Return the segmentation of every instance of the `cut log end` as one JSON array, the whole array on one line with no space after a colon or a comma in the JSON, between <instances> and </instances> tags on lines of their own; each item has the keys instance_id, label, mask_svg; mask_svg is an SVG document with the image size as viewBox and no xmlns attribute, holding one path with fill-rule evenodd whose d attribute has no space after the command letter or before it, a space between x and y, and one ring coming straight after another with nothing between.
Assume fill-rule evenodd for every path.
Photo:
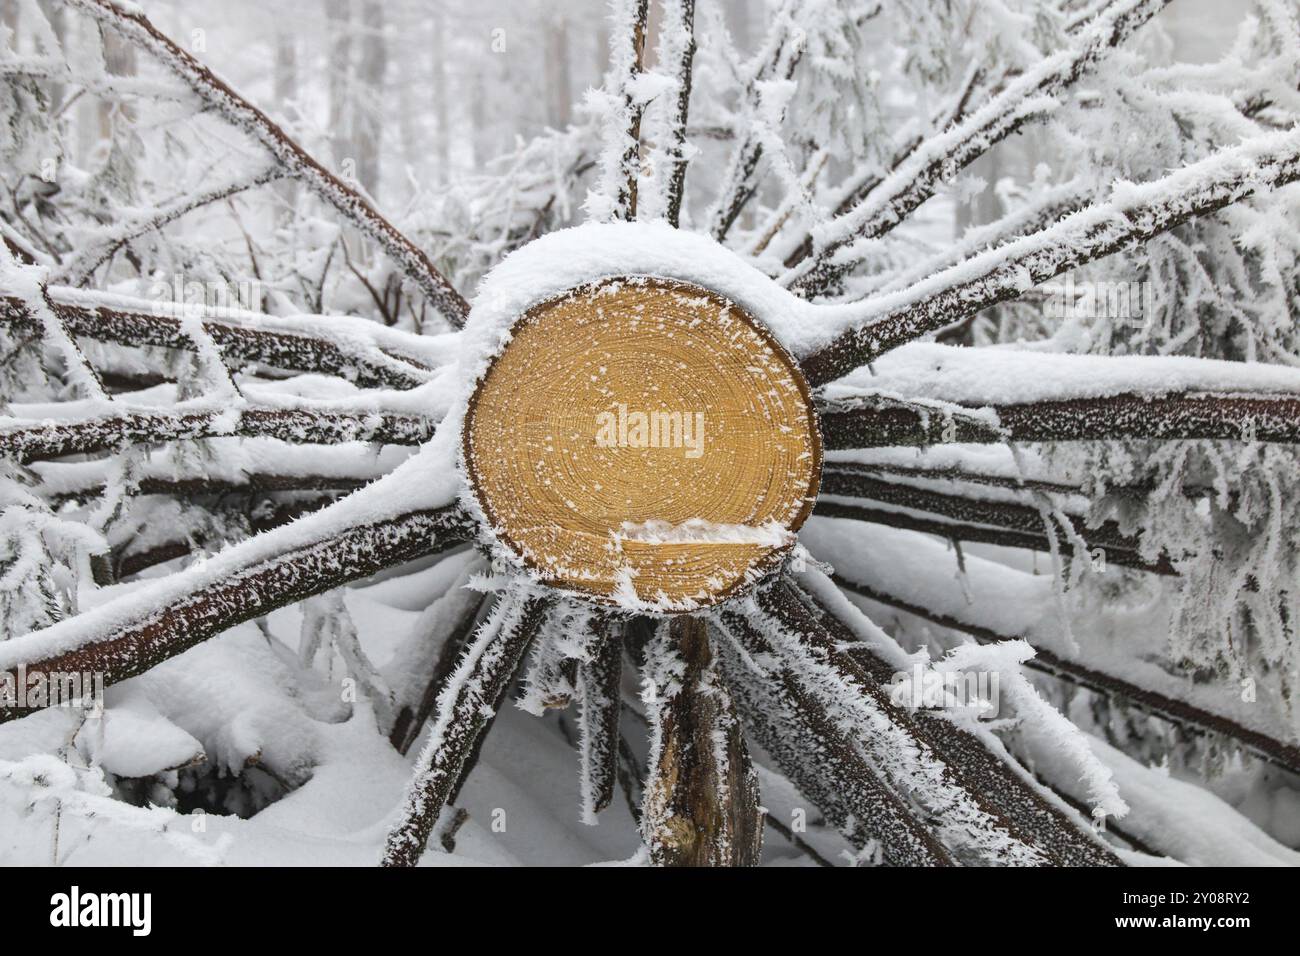
<instances>
[{"instance_id":1,"label":"cut log end","mask_svg":"<svg viewBox=\"0 0 1300 956\"><path fill-rule=\"evenodd\" d=\"M809 391L791 355L743 308L706 288L673 280L628 276L584 285L532 309L520 319L506 348L495 358L471 399L462 436L469 483L497 539L548 583L601 601L668 611L696 609L732 595L778 562L812 508L821 472L821 441Z\"/></svg>"}]
</instances>

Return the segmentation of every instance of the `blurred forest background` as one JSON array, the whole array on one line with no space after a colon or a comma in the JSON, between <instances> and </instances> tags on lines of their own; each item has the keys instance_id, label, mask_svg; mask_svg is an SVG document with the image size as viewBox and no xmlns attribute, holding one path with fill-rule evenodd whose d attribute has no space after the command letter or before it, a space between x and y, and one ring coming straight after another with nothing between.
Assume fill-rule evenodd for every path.
<instances>
[{"instance_id":1,"label":"blurred forest background","mask_svg":"<svg viewBox=\"0 0 1300 956\"><path fill-rule=\"evenodd\" d=\"M153 21L270 114L315 155L350 173L389 211L410 208L424 191L483 171L547 129L562 130L579 118L585 90L599 86L608 61L608 25L604 0L479 0L471 5L438 0L152 0L144 6ZM1194 62L1209 60L1225 48L1248 5L1212 0L1179 0L1157 17L1171 58ZM736 51L751 54L762 40L771 18L769 0L718 0ZM71 158L83 168L104 138L102 107L88 98L69 119L79 125L82 154ZM996 148L977 173L991 183L1000 163L1036 164L1031 135ZM71 30L99 31L92 20L74 15L52 0L40 3L63 41ZM992 217L976 196L957 218L957 228ZM134 51L120 48L118 61L107 64L114 73L133 73ZM16 0L2 0L4 23L16 29L20 10Z\"/></svg>"}]
</instances>

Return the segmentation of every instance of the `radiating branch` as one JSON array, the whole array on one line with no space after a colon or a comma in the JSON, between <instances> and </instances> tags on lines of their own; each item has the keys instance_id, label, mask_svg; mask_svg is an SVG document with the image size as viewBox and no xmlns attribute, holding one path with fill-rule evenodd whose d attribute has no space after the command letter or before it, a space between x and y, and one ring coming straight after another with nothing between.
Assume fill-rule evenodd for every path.
<instances>
[{"instance_id":1,"label":"radiating branch","mask_svg":"<svg viewBox=\"0 0 1300 956\"><path fill-rule=\"evenodd\" d=\"M1113 675L1037 647L1035 657L1026 662L1026 666L1103 695L1121 700L1130 706L1180 727L1197 736L1209 734L1230 738L1255 755L1293 773L1300 773L1300 747L1246 727L1230 719L1177 699L1152 691ZM840 575L834 575L832 580L843 589L935 624L968 634L984 643L1029 638L1019 635L1002 633L976 620L972 616L942 613Z\"/></svg>"},{"instance_id":2,"label":"radiating branch","mask_svg":"<svg viewBox=\"0 0 1300 956\"><path fill-rule=\"evenodd\" d=\"M903 446L916 447L952 443L1095 441L1138 439L1177 440L1214 439L1288 443L1300 443L1300 396L1201 394L1148 395L1127 393L1108 396L1032 402L960 409L954 414L944 414L942 410L881 395L826 403L820 420L827 450Z\"/></svg>"},{"instance_id":3,"label":"radiating branch","mask_svg":"<svg viewBox=\"0 0 1300 956\"><path fill-rule=\"evenodd\" d=\"M276 320L270 316L254 317L254 321L226 320L205 315L200 322L227 362L235 366L255 363L289 371L338 375L355 381L358 385L407 389L428 381L429 371L418 358L391 355L376 344L272 328ZM193 337L185 332L181 319L158 311L148 312L89 302L79 295L75 301L55 287L49 291L53 308L72 336L135 347L156 346L194 352L198 348ZM39 323L19 298L0 294L0 322L22 331L39 330ZM269 329L253 323L259 317Z\"/></svg>"},{"instance_id":4,"label":"radiating branch","mask_svg":"<svg viewBox=\"0 0 1300 956\"><path fill-rule=\"evenodd\" d=\"M20 669L29 683L40 674L50 687L75 674L100 674L107 686L137 675L238 624L376 572L449 547L469 535L460 513L452 508L412 512L383 520L360 524L314 542L280 550L254 539L239 547L250 559L227 574L214 574L211 568L192 568L146 586L157 591L154 601L139 600L147 591L135 592L25 637L15 637L0 646L0 669L11 686L30 686L19 681ZM0 707L0 722L15 719L40 708L29 706ZM268 535L268 543L289 528Z\"/></svg>"},{"instance_id":5,"label":"radiating branch","mask_svg":"<svg viewBox=\"0 0 1300 956\"><path fill-rule=\"evenodd\" d=\"M852 258L836 255L852 242L874 239L889 231L934 194L938 187L1026 123L1049 113L1059 104L1059 97L1080 78L1093 70L1105 55L1164 7L1169 0L1116 0L1063 50L1047 57L993 93L986 102L937 135L928 138L846 214L814 231L815 254L785 279L786 283L808 292L828 284L828 273L841 273L853 264Z\"/></svg>"},{"instance_id":6,"label":"radiating branch","mask_svg":"<svg viewBox=\"0 0 1300 956\"><path fill-rule=\"evenodd\" d=\"M0 455L24 463L72 455L113 451L130 445L233 436L274 438L297 444L336 444L355 441L402 445L418 445L432 436L436 422L420 417L383 413L317 411L308 409L237 407L224 410L178 411L138 408L81 419L31 421L7 419L0 426Z\"/></svg>"},{"instance_id":7,"label":"radiating branch","mask_svg":"<svg viewBox=\"0 0 1300 956\"><path fill-rule=\"evenodd\" d=\"M492 703L499 700L526 651L546 611L547 601L534 597L509 596L500 600L468 645L438 698L437 718L420 757L398 821L388 835L382 862L383 866L415 866L423 854L430 835L461 774L461 770L495 710Z\"/></svg>"}]
</instances>

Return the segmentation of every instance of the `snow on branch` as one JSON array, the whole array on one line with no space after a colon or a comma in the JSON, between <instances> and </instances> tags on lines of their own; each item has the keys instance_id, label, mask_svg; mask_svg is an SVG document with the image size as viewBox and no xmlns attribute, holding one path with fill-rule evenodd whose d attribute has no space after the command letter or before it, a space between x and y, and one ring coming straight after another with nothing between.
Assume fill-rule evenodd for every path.
<instances>
[{"instance_id":1,"label":"snow on branch","mask_svg":"<svg viewBox=\"0 0 1300 956\"><path fill-rule=\"evenodd\" d=\"M748 76L742 96L742 106L749 121L745 134L738 142L732 152L718 197L709 215L709 233L719 242L723 241L734 223L755 192L765 144L756 127L763 102L763 91L771 81L790 81L806 47L807 35L797 19L806 0L786 0L774 15L772 25L761 49L748 69Z\"/></svg>"},{"instance_id":2,"label":"snow on branch","mask_svg":"<svg viewBox=\"0 0 1300 956\"><path fill-rule=\"evenodd\" d=\"M1185 701L1157 692L1045 649L1038 647L1034 657L1023 662L1024 666L1053 676L1068 683L1123 702L1128 706L1178 726L1194 736L1220 736L1229 738L1256 756L1294 773L1300 773L1300 748ZM937 625L968 634L984 643L1020 640L1020 635L1001 633L977 622L975 611L951 613L938 611L930 604L917 604L895 593L884 592L869 584L838 574L832 578L839 587L880 604L897 609Z\"/></svg>"},{"instance_id":3,"label":"snow on branch","mask_svg":"<svg viewBox=\"0 0 1300 956\"><path fill-rule=\"evenodd\" d=\"M591 660L579 663L577 670L578 711L581 811L583 822L592 825L597 824L597 816L613 799L619 755L619 719L622 705L620 692L623 650L621 629L606 615L596 615L590 621Z\"/></svg>"},{"instance_id":4,"label":"snow on branch","mask_svg":"<svg viewBox=\"0 0 1300 956\"><path fill-rule=\"evenodd\" d=\"M752 598L753 609L746 613L751 625L763 627L778 657L788 665L804 692L819 700L832 718L854 728L855 741L888 778L892 787L920 806L937 838L961 861L1029 865L1048 863L1042 851L1025 842L1007 819L1001 817L957 771L948 765L916 734L905 712L891 701L886 690L877 686L815 617L789 584L781 581Z\"/></svg>"},{"instance_id":5,"label":"snow on branch","mask_svg":"<svg viewBox=\"0 0 1300 956\"><path fill-rule=\"evenodd\" d=\"M1163 8L1170 0L1115 0L1079 34L1068 48L1046 58L1010 82L985 103L942 132L927 139L847 213L813 230L814 255L783 277L783 283L803 290L826 282L825 272L842 272L854 262L836 254L852 241L871 240L891 230L936 192L937 187L1027 122L1056 109L1060 95L1081 77L1092 71L1107 53Z\"/></svg>"},{"instance_id":6,"label":"snow on branch","mask_svg":"<svg viewBox=\"0 0 1300 956\"><path fill-rule=\"evenodd\" d=\"M1032 843L1049 853L1056 864L1066 866L1118 866L1123 864L1094 834L1036 782L988 729L943 712L918 708L910 712L917 733L951 767L967 778L989 803ZM808 572L809 590L799 587L800 594L832 636L844 646L848 655L880 686L891 685L899 671L901 647L891 660L885 649L897 646L821 573Z\"/></svg>"},{"instance_id":7,"label":"snow on branch","mask_svg":"<svg viewBox=\"0 0 1300 956\"><path fill-rule=\"evenodd\" d=\"M295 525L245 542L215 558L154 582L59 624L0 644L0 666L12 686L23 686L36 674L56 683L62 674L101 673L107 686L132 677L235 625L373 573L444 549L467 535L458 510L447 508L409 512L380 520L356 523L302 545L294 538ZM0 722L29 714L30 707L0 707Z\"/></svg>"},{"instance_id":8,"label":"snow on branch","mask_svg":"<svg viewBox=\"0 0 1300 956\"><path fill-rule=\"evenodd\" d=\"M757 780L729 693L720 678L704 618L678 616L662 624L646 644L642 695L650 730L650 749L641 814L641 831L652 864L663 866L756 866L761 852L762 823Z\"/></svg>"},{"instance_id":9,"label":"snow on branch","mask_svg":"<svg viewBox=\"0 0 1300 956\"><path fill-rule=\"evenodd\" d=\"M108 261L124 246L139 237L157 230L199 208L285 177L288 173L283 166L277 164L249 173L241 174L192 196L185 196L112 225L94 235L84 247L55 270L51 278L57 285L85 286L99 266Z\"/></svg>"},{"instance_id":10,"label":"snow on branch","mask_svg":"<svg viewBox=\"0 0 1300 956\"><path fill-rule=\"evenodd\" d=\"M941 408L882 395L839 400L823 405L821 422L827 450L901 446L919 447L947 443L999 443L1005 441L1043 442L1142 439L1176 440L1213 439L1300 444L1300 397L1233 395L1177 395L1154 397L1138 392L1099 397L1041 401L1010 405Z\"/></svg>"},{"instance_id":11,"label":"snow on branch","mask_svg":"<svg viewBox=\"0 0 1300 956\"><path fill-rule=\"evenodd\" d=\"M1061 516L1070 522L1068 528L1057 528L1046 523L1041 506L984 498L952 490L939 491L910 484L883 480L872 476L866 470L850 465L830 466L823 472L821 494L850 499L846 501L819 499L815 512L827 516L867 519L878 518L881 504L894 520L907 520L908 514L894 517L893 512L903 511L942 526L949 522L955 525L953 537L962 539L964 533L980 527L1006 533L1006 541L1027 541L1034 550L1048 551L1054 542L1064 552L1072 552L1077 542L1089 551L1101 547L1115 564L1140 567L1163 573L1173 573L1167 559L1144 560L1138 539L1123 533L1116 522L1108 521L1093 528L1079 515ZM877 507L862 507L862 501L870 502Z\"/></svg>"},{"instance_id":12,"label":"snow on branch","mask_svg":"<svg viewBox=\"0 0 1300 956\"><path fill-rule=\"evenodd\" d=\"M659 50L659 60L673 69L676 88L676 95L667 124L667 142L663 149L664 157L669 167L664 185L666 218L671 226L679 226L688 162L687 126L692 85L692 71L696 45L694 29L695 0L662 0L663 20Z\"/></svg>"},{"instance_id":13,"label":"snow on branch","mask_svg":"<svg viewBox=\"0 0 1300 956\"><path fill-rule=\"evenodd\" d=\"M415 244L381 215L361 192L326 169L265 114L168 37L161 33L136 5L110 0L65 0L110 27L127 40L150 53L175 73L210 110L264 146L289 175L301 182L393 257L404 273L453 327L461 327L469 310L468 303Z\"/></svg>"},{"instance_id":14,"label":"snow on branch","mask_svg":"<svg viewBox=\"0 0 1300 956\"><path fill-rule=\"evenodd\" d=\"M820 344L801 350L802 364L811 385L833 381L896 347L995 304L1013 299L1055 276L1151 238L1197 216L1209 214L1260 191L1274 189L1300 178L1300 128L1255 137L1147 184L1116 183L1109 202L1090 205L1053 226L977 256L896 293L879 295L851 305L818 307L824 323L815 335Z\"/></svg>"},{"instance_id":15,"label":"snow on branch","mask_svg":"<svg viewBox=\"0 0 1300 956\"><path fill-rule=\"evenodd\" d=\"M731 651L723 656L729 688L737 695L749 731L780 768L857 849L891 865L953 866L956 860L923 823L918 808L898 795L875 764L864 756L844 724L838 724L820 701L800 684L789 664L779 657L764 626L750 620L748 616L730 610L717 615L717 628L731 643Z\"/></svg>"},{"instance_id":16,"label":"snow on branch","mask_svg":"<svg viewBox=\"0 0 1300 956\"><path fill-rule=\"evenodd\" d=\"M646 105L660 91L643 68L650 0L611 0L610 68L606 84L608 91L588 93L589 99L604 115L599 189L588 196L586 208L594 220L636 220L638 182L641 172L641 124Z\"/></svg>"},{"instance_id":17,"label":"snow on branch","mask_svg":"<svg viewBox=\"0 0 1300 956\"><path fill-rule=\"evenodd\" d=\"M22 463L67 456L117 450L129 445L229 436L253 436L270 437L297 444L334 444L357 441L404 445L416 445L430 438L436 423L423 417L381 413L320 411L309 409L235 407L217 410L171 411L148 408L125 409L78 419L50 419L35 421L0 417L0 455Z\"/></svg>"},{"instance_id":18,"label":"snow on branch","mask_svg":"<svg viewBox=\"0 0 1300 956\"><path fill-rule=\"evenodd\" d=\"M521 594L510 594L503 597L477 631L438 697L436 720L417 763L415 775L409 787L398 822L389 833L382 862L386 866L416 866L440 815L460 777L464 764L495 711L495 702L500 698L530 644L548 608L547 599Z\"/></svg>"},{"instance_id":19,"label":"snow on branch","mask_svg":"<svg viewBox=\"0 0 1300 956\"><path fill-rule=\"evenodd\" d=\"M203 309L229 318L202 317L202 327L229 363L239 366L253 362L288 371L341 375L362 386L411 388L428 381L428 338L410 344L420 349L419 358L400 353L406 338L419 339L395 329L375 328L379 341L360 323L348 323L346 332L309 333L293 328L290 320L253 313ZM136 301L114 296L87 294L73 289L50 287L51 306L71 335L129 346L157 346L195 352L198 346L184 327L184 320L157 302ZM21 298L0 291L0 323L24 330L36 330L38 320Z\"/></svg>"}]
</instances>

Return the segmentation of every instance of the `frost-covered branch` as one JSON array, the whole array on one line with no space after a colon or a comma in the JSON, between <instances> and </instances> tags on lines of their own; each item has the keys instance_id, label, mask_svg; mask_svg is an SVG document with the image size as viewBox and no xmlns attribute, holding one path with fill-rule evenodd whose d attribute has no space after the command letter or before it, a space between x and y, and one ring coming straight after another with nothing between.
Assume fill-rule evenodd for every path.
<instances>
[{"instance_id":1,"label":"frost-covered branch","mask_svg":"<svg viewBox=\"0 0 1300 956\"><path fill-rule=\"evenodd\" d=\"M444 549L467 535L461 514L455 509L413 511L383 520L363 522L299 546L292 526L237 545L218 558L160 580L44 630L11 639L0 646L0 668L17 687L19 668L57 683L61 674L102 673L106 686L136 676L208 638L271 611L392 566ZM28 708L0 707L0 722L24 716ZM275 547L282 541L297 546Z\"/></svg>"},{"instance_id":2,"label":"frost-covered branch","mask_svg":"<svg viewBox=\"0 0 1300 956\"><path fill-rule=\"evenodd\" d=\"M954 409L948 413L926 405L880 396L827 403L822 414L823 436L828 450L895 446L924 446L955 442L966 443L1097 441L1132 439L1219 439L1300 444L1300 396L1172 395L1158 397L1131 393L1106 396ZM991 413L992 421L977 414L984 411Z\"/></svg>"},{"instance_id":3,"label":"frost-covered branch","mask_svg":"<svg viewBox=\"0 0 1300 956\"><path fill-rule=\"evenodd\" d=\"M64 0L106 24L130 42L152 54L179 77L209 109L265 147L293 178L304 184L395 259L401 269L452 326L461 326L469 310L468 303L437 269L423 251L379 213L357 188L331 173L258 108L246 100L199 61L158 30L134 4L127 5L113 0Z\"/></svg>"},{"instance_id":4,"label":"frost-covered branch","mask_svg":"<svg viewBox=\"0 0 1300 956\"><path fill-rule=\"evenodd\" d=\"M933 515L960 525L981 526L1042 539L1042 550L1046 550L1049 543L1042 510L1038 507L1011 501L986 499L955 491L940 491L873 477L865 468L843 464L827 466L823 472L821 493L885 504L888 508ZM1116 522L1108 521L1090 528L1083 517L1068 515L1073 534L1068 536L1056 529L1050 533L1058 538L1061 549L1069 551L1075 535L1091 549L1101 546L1108 553L1122 551L1131 554L1133 561L1144 565L1137 556L1141 549L1138 540L1122 532ZM822 499L818 504L818 513L831 514L847 504L849 512L856 502L829 502ZM1162 562L1152 566L1164 570L1168 567ZM841 511L839 517L853 517Z\"/></svg>"},{"instance_id":5,"label":"frost-covered branch","mask_svg":"<svg viewBox=\"0 0 1300 956\"><path fill-rule=\"evenodd\" d=\"M933 194L938 186L1025 124L1054 110L1059 104L1059 98L1076 80L1094 70L1103 57L1161 9L1170 0L1114 0L1066 49L1048 57L1008 83L979 107L939 134L928 138L858 203L850 211L813 231L814 254L782 279L787 285L807 291L826 286L827 273L842 273L854 260L836 255L851 242L873 239L892 229Z\"/></svg>"},{"instance_id":6,"label":"frost-covered branch","mask_svg":"<svg viewBox=\"0 0 1300 956\"><path fill-rule=\"evenodd\" d=\"M61 264L51 277L53 282L73 286L85 285L99 266L108 261L124 246L143 235L156 231L199 208L285 177L288 173L281 165L274 165L249 174L243 174L191 196L185 196L104 229L68 260Z\"/></svg>"},{"instance_id":7,"label":"frost-covered branch","mask_svg":"<svg viewBox=\"0 0 1300 956\"><path fill-rule=\"evenodd\" d=\"M649 15L649 0L613 0L609 80L614 88L607 93L605 125L601 159L600 208L589 207L596 218L619 220L636 220L638 182L641 172L641 125L647 101L644 66L644 55Z\"/></svg>"},{"instance_id":8,"label":"frost-covered branch","mask_svg":"<svg viewBox=\"0 0 1300 956\"><path fill-rule=\"evenodd\" d=\"M424 852L430 834L457 781L464 764L495 710L493 703L499 699L525 653L545 613L548 601L534 596L510 595L501 600L473 637L437 700L438 716L419 760L397 823L389 833L382 862L386 866L415 866Z\"/></svg>"},{"instance_id":9,"label":"frost-covered branch","mask_svg":"<svg viewBox=\"0 0 1300 956\"><path fill-rule=\"evenodd\" d=\"M1094 204L1055 225L953 266L900 292L878 296L847 306L823 306L819 311L825 323L817 337L826 343L806 351L800 358L808 380L816 386L834 380L898 346L997 303L1011 300L1053 277L1153 237L1195 217L1207 215L1262 190L1275 189L1300 178L1300 128L1265 135L1225 149L1153 182L1137 185L1119 182L1112 190L1110 202Z\"/></svg>"},{"instance_id":10,"label":"frost-covered branch","mask_svg":"<svg viewBox=\"0 0 1300 956\"><path fill-rule=\"evenodd\" d=\"M607 615L597 615L592 622L592 660L578 664L577 672L579 747L580 752L582 817L587 824L596 824L596 815L606 808L613 798L619 757L619 719L622 706L620 688L623 652L621 629Z\"/></svg>"},{"instance_id":11,"label":"frost-covered branch","mask_svg":"<svg viewBox=\"0 0 1300 956\"><path fill-rule=\"evenodd\" d=\"M668 141L664 150L669 167L665 183L665 211L668 222L675 227L679 225L688 161L687 131L692 83L693 61L696 49L694 26L695 18L695 0L662 0L663 22L661 27L660 62L672 68L676 83L676 97L667 126Z\"/></svg>"},{"instance_id":12,"label":"frost-covered branch","mask_svg":"<svg viewBox=\"0 0 1300 956\"><path fill-rule=\"evenodd\" d=\"M425 354L429 342L393 329L374 328L383 341L403 342L410 337L420 349L420 358L398 353L402 350L367 340L360 327L350 323L348 335L335 337L284 328L289 322L270 316L240 312L237 319L204 314L201 326L229 363L238 367L251 362L285 370L339 375L363 386L410 388L429 380ZM187 351L199 349L192 336L185 330L183 320L153 303L137 302L127 306L115 297L98 297L56 287L48 290L53 307L72 336L131 346L157 346ZM0 292L0 324L25 331L38 329L38 321L20 298Z\"/></svg>"},{"instance_id":13,"label":"frost-covered branch","mask_svg":"<svg viewBox=\"0 0 1300 956\"><path fill-rule=\"evenodd\" d=\"M1121 701L1134 708L1181 727L1194 735L1216 735L1230 738L1255 755L1293 773L1300 773L1300 748L1185 701L1155 691L1037 646L1036 656L1023 665L1051 675L1069 683ZM895 593L888 593L874 586L837 574L832 579L840 587L882 605L892 607L937 625L969 634L981 642L996 642L1023 639L1023 635L1003 633L980 622L975 611L937 610L931 603L919 604Z\"/></svg>"},{"instance_id":14,"label":"frost-covered branch","mask_svg":"<svg viewBox=\"0 0 1300 956\"><path fill-rule=\"evenodd\" d=\"M729 612L719 615L718 630L730 637L734 649L723 657L729 690L737 697L749 732L795 785L861 853L877 847L881 861L895 865L954 866L952 854L925 827L915 806L901 799L885 781L880 770L864 757L843 725L838 725L823 705L802 687L790 667L781 661L764 631L740 614Z\"/></svg>"},{"instance_id":15,"label":"frost-covered branch","mask_svg":"<svg viewBox=\"0 0 1300 956\"><path fill-rule=\"evenodd\" d=\"M799 25L797 16L805 0L787 0L774 15L772 25L760 51L751 67L742 100L751 122L732 151L719 195L710 214L709 232L719 243L723 240L757 188L764 147L762 138L754 127L762 104L762 90L772 81L789 81L803 55L807 38L805 30Z\"/></svg>"},{"instance_id":16,"label":"frost-covered branch","mask_svg":"<svg viewBox=\"0 0 1300 956\"><path fill-rule=\"evenodd\" d=\"M988 731L961 725L949 715L919 707L910 713L916 732L946 764L955 768L1006 818L1035 845L1047 851L1059 866L1122 866L1116 856L1032 782L1028 774ZM889 686L899 672L897 661L890 663L880 648L881 635L872 623L830 585L826 577L813 573L812 592L800 589L801 596L820 622L863 670L866 676L880 686Z\"/></svg>"},{"instance_id":17,"label":"frost-covered branch","mask_svg":"<svg viewBox=\"0 0 1300 956\"><path fill-rule=\"evenodd\" d=\"M334 444L357 441L404 445L420 444L431 437L436 423L427 418L384 413L356 413L278 408L237 407L217 410L173 411L150 408L126 409L79 419L50 419L42 420L0 419L0 455L24 463L66 456L117 450L129 445L230 436L266 436L297 444Z\"/></svg>"}]
</instances>

